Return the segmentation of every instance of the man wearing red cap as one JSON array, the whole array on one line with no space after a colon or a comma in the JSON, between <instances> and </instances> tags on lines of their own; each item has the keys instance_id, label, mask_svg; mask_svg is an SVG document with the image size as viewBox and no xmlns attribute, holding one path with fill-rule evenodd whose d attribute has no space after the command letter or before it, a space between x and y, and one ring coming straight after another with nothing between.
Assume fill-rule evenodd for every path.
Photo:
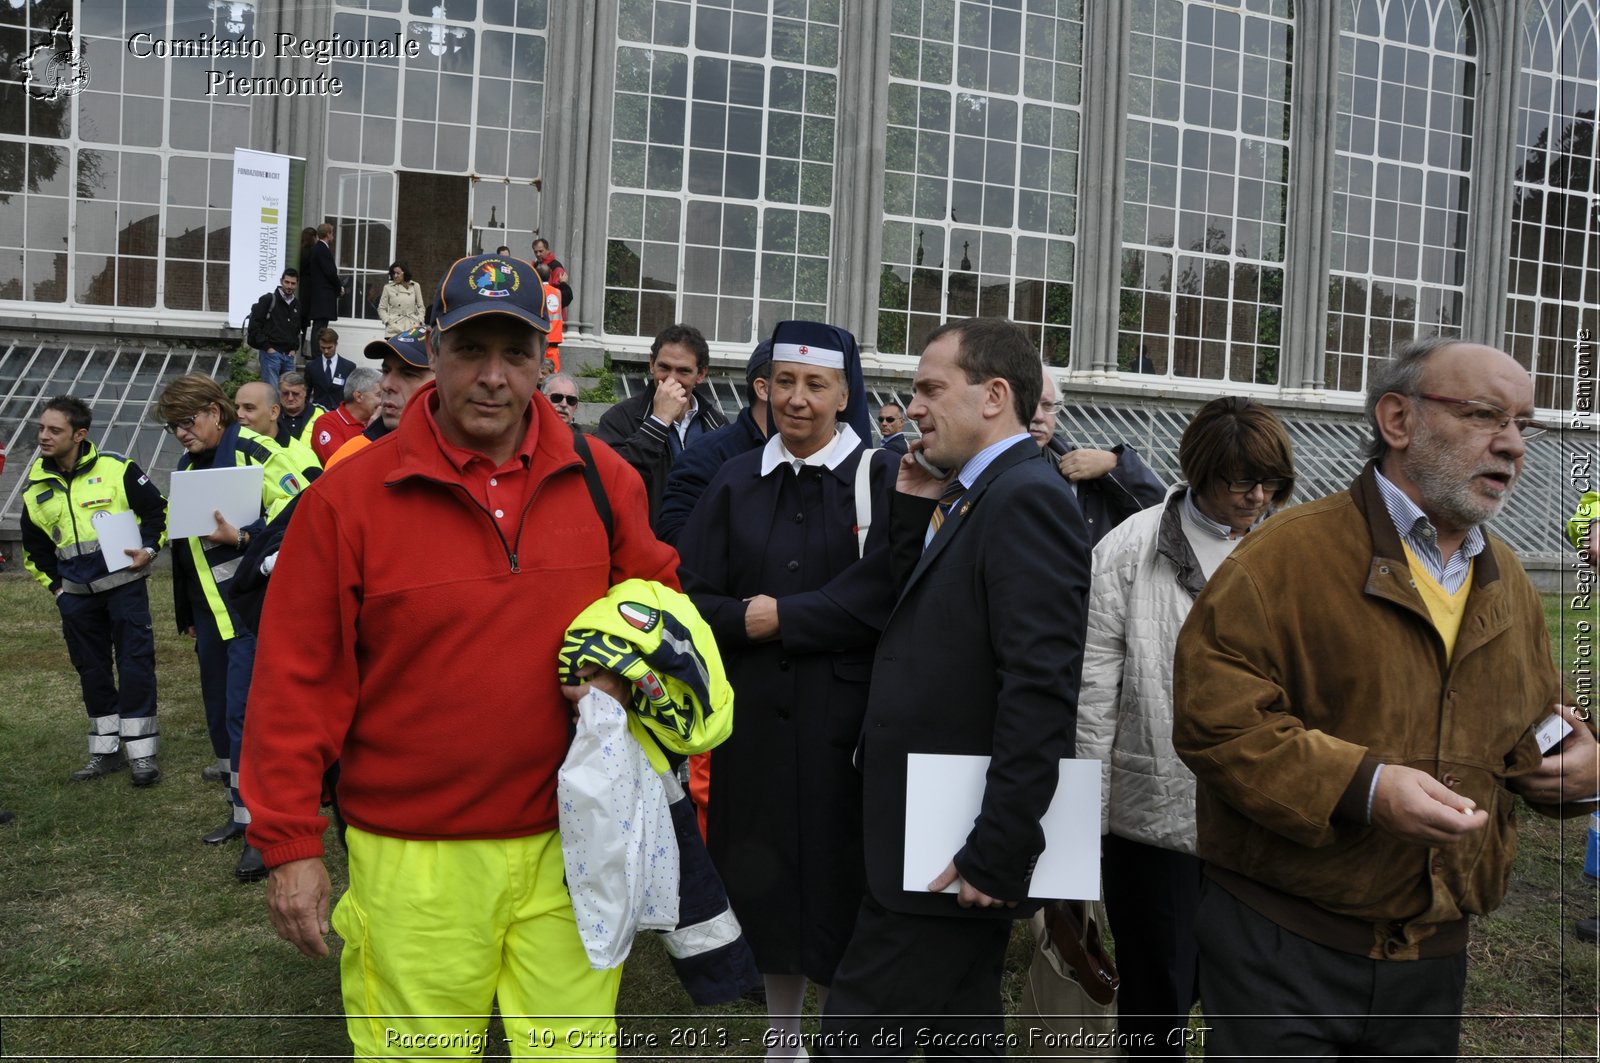
<instances>
[{"instance_id":1,"label":"man wearing red cap","mask_svg":"<svg viewBox=\"0 0 1600 1063\"><path fill-rule=\"evenodd\" d=\"M358 1059L481 1054L490 1006L498 1001L513 1055L573 1055L574 1044L611 1056L620 969L591 970L577 931L556 827L555 778L570 740L570 698L585 691L558 684L555 661L567 622L618 582L633 576L676 586L676 554L649 535L643 485L610 449L592 442L592 461L615 516L611 540L594 506L572 431L534 391L546 334L539 283L529 264L499 255L457 260L443 276L427 350L435 381L416 390L394 431L338 465L303 502L289 527L276 567L296 590L293 611L266 602L261 670L249 732L246 789L258 806L251 835L272 870L266 897L276 931L309 956L325 955L330 885L322 858L326 820L317 813L324 771L339 761L338 801L346 822L350 886L330 921L346 942L340 963L349 1031ZM485 636L489 623L517 632L514 646ZM612 675L595 681L620 697L627 689Z\"/></svg>"}]
</instances>

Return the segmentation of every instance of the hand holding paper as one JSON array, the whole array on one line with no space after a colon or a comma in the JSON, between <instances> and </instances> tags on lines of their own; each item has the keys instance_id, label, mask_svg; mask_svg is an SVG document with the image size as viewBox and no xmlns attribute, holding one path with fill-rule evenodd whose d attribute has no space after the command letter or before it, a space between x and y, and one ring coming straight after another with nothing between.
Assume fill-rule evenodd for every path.
<instances>
[{"instance_id":1,"label":"hand holding paper","mask_svg":"<svg viewBox=\"0 0 1600 1063\"><path fill-rule=\"evenodd\" d=\"M228 468L178 471L172 474L169 501L168 535L174 539L200 537L227 543L237 542L237 528L254 523L261 514L264 468L258 464ZM232 528L232 537L216 538L221 528L218 515Z\"/></svg>"},{"instance_id":2,"label":"hand holding paper","mask_svg":"<svg viewBox=\"0 0 1600 1063\"><path fill-rule=\"evenodd\" d=\"M137 517L130 509L119 512L95 512L91 519L108 572L114 572L131 568L136 570L148 562L148 555L144 553ZM133 560L136 553L140 561Z\"/></svg>"}]
</instances>

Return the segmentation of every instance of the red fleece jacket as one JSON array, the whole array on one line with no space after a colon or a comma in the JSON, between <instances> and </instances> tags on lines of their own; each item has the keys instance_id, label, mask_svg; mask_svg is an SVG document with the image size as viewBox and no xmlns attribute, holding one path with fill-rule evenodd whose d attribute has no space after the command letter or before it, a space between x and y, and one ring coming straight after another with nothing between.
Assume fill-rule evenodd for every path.
<instances>
[{"instance_id":1,"label":"red fleece jacket","mask_svg":"<svg viewBox=\"0 0 1600 1063\"><path fill-rule=\"evenodd\" d=\"M413 840L521 837L557 828L555 776L571 741L570 709L555 680L556 653L569 621L617 582L635 576L677 587L677 554L650 533L644 488L636 472L602 443L588 439L613 512L615 534L610 552L567 427L535 396L528 487L520 520L498 522L463 489L431 423L439 400L431 384L413 397L397 430L326 472L300 500L285 537L266 599L241 758L241 786L252 815L249 837L270 866L322 854L326 818L318 813L322 774L336 760L340 763L339 808L351 825L373 833Z\"/></svg>"}]
</instances>

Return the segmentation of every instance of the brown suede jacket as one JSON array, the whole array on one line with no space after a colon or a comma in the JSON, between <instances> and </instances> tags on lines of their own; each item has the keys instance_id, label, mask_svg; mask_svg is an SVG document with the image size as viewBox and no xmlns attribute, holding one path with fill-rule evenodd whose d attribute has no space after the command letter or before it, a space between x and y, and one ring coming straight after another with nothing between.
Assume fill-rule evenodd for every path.
<instances>
[{"instance_id":1,"label":"brown suede jacket","mask_svg":"<svg viewBox=\"0 0 1600 1063\"><path fill-rule=\"evenodd\" d=\"M1515 850L1514 800L1505 780L1535 768L1541 758L1530 730L1561 696L1538 594L1509 547L1493 536L1475 560L1465 612L1451 661L1409 572L1405 555L1369 464L1348 491L1295 507L1250 535L1219 568L1195 603L1177 643L1174 680L1176 750L1198 779L1198 850L1213 877L1246 904L1293 932L1334 948L1375 958L1408 959L1451 953L1466 945L1466 915L1491 912L1503 899ZM1489 812L1489 825L1449 847L1427 847L1398 839L1367 824L1367 798L1377 764L1406 765L1434 776Z\"/></svg>"}]
</instances>

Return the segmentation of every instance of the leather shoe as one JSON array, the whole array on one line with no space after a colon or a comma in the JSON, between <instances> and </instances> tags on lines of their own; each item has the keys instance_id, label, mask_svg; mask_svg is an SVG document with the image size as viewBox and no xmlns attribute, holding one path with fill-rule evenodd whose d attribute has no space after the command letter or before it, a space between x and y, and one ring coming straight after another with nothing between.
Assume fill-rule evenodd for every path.
<instances>
[{"instance_id":1,"label":"leather shoe","mask_svg":"<svg viewBox=\"0 0 1600 1063\"><path fill-rule=\"evenodd\" d=\"M1600 942L1600 919L1589 917L1577 921L1575 925L1575 934L1580 941L1591 943Z\"/></svg>"},{"instance_id":2,"label":"leather shoe","mask_svg":"<svg viewBox=\"0 0 1600 1063\"><path fill-rule=\"evenodd\" d=\"M234 870L235 877L242 882L252 882L259 881L267 877L268 872L264 864L263 856L260 850L247 843Z\"/></svg>"},{"instance_id":3,"label":"leather shoe","mask_svg":"<svg viewBox=\"0 0 1600 1063\"><path fill-rule=\"evenodd\" d=\"M230 818L221 826L202 836L201 840L206 844L211 845L222 844L245 834L245 825Z\"/></svg>"}]
</instances>

